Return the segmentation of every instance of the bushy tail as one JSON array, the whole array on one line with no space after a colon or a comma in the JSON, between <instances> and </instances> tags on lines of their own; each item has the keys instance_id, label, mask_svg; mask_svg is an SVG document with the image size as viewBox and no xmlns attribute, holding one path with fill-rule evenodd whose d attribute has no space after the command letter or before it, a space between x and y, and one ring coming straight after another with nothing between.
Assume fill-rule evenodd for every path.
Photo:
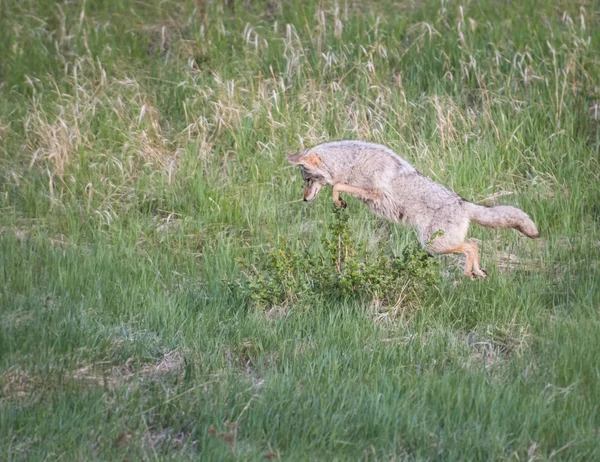
<instances>
[{"instance_id":1,"label":"bushy tail","mask_svg":"<svg viewBox=\"0 0 600 462\"><path fill-rule=\"evenodd\" d=\"M480 206L475 204L471 204L472 206L470 216L471 220L483 226L494 228L514 228L518 230L522 233L531 238L536 238L540 236L536 226L527 214L519 209L511 206L498 206L492 207Z\"/></svg>"}]
</instances>

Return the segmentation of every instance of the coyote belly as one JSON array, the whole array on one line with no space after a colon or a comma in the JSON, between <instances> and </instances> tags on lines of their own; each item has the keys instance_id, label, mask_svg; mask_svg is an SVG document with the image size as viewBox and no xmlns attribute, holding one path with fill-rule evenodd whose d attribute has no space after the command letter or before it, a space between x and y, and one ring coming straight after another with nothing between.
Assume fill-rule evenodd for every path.
<instances>
[{"instance_id":1,"label":"coyote belly","mask_svg":"<svg viewBox=\"0 0 600 462\"><path fill-rule=\"evenodd\" d=\"M292 164L300 166L305 183L304 200L313 200L323 186L333 186L333 202L338 206L345 207L345 203L340 197L340 193L346 193L357 197L377 215L390 221L406 223L416 228L421 244L433 254L462 253L466 255L465 274L470 277L485 277L486 273L480 268L477 244L464 242L471 221L493 228L515 228L532 239L539 236L536 226L527 214L517 208L508 206L486 207L471 203L442 185L421 174L411 165L388 148L382 145L360 141L340 141L322 144L297 155L287 158Z\"/></svg>"}]
</instances>

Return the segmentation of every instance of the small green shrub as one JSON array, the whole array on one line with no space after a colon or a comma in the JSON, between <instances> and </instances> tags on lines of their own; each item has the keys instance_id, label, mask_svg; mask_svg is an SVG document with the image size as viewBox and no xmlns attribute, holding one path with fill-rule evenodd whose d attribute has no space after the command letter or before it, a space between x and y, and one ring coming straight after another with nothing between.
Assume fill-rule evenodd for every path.
<instances>
[{"instance_id":1,"label":"small green shrub","mask_svg":"<svg viewBox=\"0 0 600 462\"><path fill-rule=\"evenodd\" d=\"M399 256L395 256L387 244L379 246L374 250L368 251L364 241L356 242L348 224L348 213L343 209L333 207L336 219L328 228L322 240L323 252L311 253L306 246L299 251L292 249L287 239L282 236L271 248L260 266L250 265L244 273L246 277L245 285L253 305L264 308L287 305L296 302L313 304L342 299L377 300L383 304L395 303L401 296L404 303L414 302L429 288L438 281L438 261L434 259L416 243L406 246Z\"/></svg>"}]
</instances>

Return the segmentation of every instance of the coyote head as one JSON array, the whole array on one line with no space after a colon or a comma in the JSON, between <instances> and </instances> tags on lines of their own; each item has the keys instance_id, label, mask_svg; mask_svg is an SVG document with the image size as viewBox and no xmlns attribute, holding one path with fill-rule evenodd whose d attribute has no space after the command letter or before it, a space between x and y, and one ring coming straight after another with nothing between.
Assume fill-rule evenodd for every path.
<instances>
[{"instance_id":1,"label":"coyote head","mask_svg":"<svg viewBox=\"0 0 600 462\"><path fill-rule=\"evenodd\" d=\"M310 201L315 198L323 186L329 184L323 174L324 173L322 169L323 163L320 157L315 153L308 152L288 157L288 161L294 165L301 166L302 176L305 183L304 196L304 201Z\"/></svg>"}]
</instances>

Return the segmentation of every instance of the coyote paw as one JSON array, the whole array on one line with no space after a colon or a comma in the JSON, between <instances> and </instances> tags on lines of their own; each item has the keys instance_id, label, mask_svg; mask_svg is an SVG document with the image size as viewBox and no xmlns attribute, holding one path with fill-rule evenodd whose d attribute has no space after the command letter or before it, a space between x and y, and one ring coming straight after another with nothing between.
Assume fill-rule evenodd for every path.
<instances>
[{"instance_id":1,"label":"coyote paw","mask_svg":"<svg viewBox=\"0 0 600 462\"><path fill-rule=\"evenodd\" d=\"M341 208L345 208L347 207L347 203L343 200L341 199L338 201L334 202L334 205L337 207Z\"/></svg>"},{"instance_id":2,"label":"coyote paw","mask_svg":"<svg viewBox=\"0 0 600 462\"><path fill-rule=\"evenodd\" d=\"M478 277L484 279L487 277L487 273L484 269L480 269L480 271L479 272L473 271L469 277L473 280L477 278Z\"/></svg>"}]
</instances>

